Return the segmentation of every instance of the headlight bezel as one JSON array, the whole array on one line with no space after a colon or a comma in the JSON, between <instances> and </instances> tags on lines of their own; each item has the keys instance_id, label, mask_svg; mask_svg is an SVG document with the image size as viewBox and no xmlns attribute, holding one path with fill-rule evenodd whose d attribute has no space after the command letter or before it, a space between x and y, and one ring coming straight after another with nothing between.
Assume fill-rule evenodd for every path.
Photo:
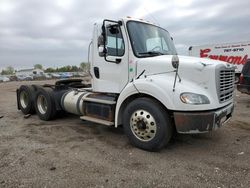
<instances>
[{"instance_id":1,"label":"headlight bezel","mask_svg":"<svg viewBox=\"0 0 250 188\"><path fill-rule=\"evenodd\" d=\"M184 92L180 94L180 99L184 104L199 105L210 104L210 102L207 96L206 96L202 94L195 93L189 92Z\"/></svg>"}]
</instances>

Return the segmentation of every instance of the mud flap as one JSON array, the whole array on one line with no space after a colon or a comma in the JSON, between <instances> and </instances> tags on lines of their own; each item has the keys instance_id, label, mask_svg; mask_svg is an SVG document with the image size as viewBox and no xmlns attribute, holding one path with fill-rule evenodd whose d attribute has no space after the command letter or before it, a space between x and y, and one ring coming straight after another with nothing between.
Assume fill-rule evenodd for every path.
<instances>
[{"instance_id":1,"label":"mud flap","mask_svg":"<svg viewBox=\"0 0 250 188\"><path fill-rule=\"evenodd\" d=\"M19 101L18 103L19 93L19 89L17 89L16 92L17 105L17 109L20 110L21 109L20 106Z\"/></svg>"}]
</instances>

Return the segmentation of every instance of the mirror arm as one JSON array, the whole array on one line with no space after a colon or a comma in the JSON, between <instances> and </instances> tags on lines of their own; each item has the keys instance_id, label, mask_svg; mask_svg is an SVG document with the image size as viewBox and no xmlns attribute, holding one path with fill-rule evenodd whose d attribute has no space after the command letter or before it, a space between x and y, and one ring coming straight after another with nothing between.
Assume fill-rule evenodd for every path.
<instances>
[{"instance_id":1,"label":"mirror arm","mask_svg":"<svg viewBox=\"0 0 250 188\"><path fill-rule=\"evenodd\" d=\"M118 64L122 61L121 60L120 58L116 58L116 60L114 61L108 60L107 57L106 41L106 33L105 22L111 22L115 23L120 26L122 25L122 21L117 21L106 19L104 19L103 22L102 29L102 33L104 46L103 49L104 47L103 52L105 61Z\"/></svg>"}]
</instances>

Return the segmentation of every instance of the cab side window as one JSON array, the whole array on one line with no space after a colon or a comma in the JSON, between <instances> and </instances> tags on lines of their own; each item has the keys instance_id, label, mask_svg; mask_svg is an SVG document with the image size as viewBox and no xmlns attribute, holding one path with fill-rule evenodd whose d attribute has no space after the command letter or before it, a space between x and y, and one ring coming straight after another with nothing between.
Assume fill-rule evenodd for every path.
<instances>
[{"instance_id":1,"label":"cab side window","mask_svg":"<svg viewBox=\"0 0 250 188\"><path fill-rule=\"evenodd\" d=\"M119 26L114 26L110 25L112 26L107 27L107 38L106 42L107 54L109 56L123 56L125 51L124 44L124 42L121 31Z\"/></svg>"}]
</instances>

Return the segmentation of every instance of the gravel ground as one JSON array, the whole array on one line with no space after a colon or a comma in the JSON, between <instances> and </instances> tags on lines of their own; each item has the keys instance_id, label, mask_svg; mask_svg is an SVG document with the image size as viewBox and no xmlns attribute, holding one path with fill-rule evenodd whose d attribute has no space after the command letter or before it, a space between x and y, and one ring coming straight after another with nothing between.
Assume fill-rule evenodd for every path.
<instances>
[{"instance_id":1,"label":"gravel ground","mask_svg":"<svg viewBox=\"0 0 250 188\"><path fill-rule=\"evenodd\" d=\"M117 129L82 121L76 116L68 115L55 120L46 122L41 120L35 115L25 119L22 113L16 109L16 100L15 91L17 87L27 82L10 82L8 83L0 83L0 117L4 116L0 119L0 187L99 187L213 187L249 187L250 183L250 96L236 92L236 106L233 118L228 124L216 131L207 134L197 135L179 135L169 143L167 147L159 152L147 152L136 148L130 145L121 127Z\"/></svg>"}]
</instances>

